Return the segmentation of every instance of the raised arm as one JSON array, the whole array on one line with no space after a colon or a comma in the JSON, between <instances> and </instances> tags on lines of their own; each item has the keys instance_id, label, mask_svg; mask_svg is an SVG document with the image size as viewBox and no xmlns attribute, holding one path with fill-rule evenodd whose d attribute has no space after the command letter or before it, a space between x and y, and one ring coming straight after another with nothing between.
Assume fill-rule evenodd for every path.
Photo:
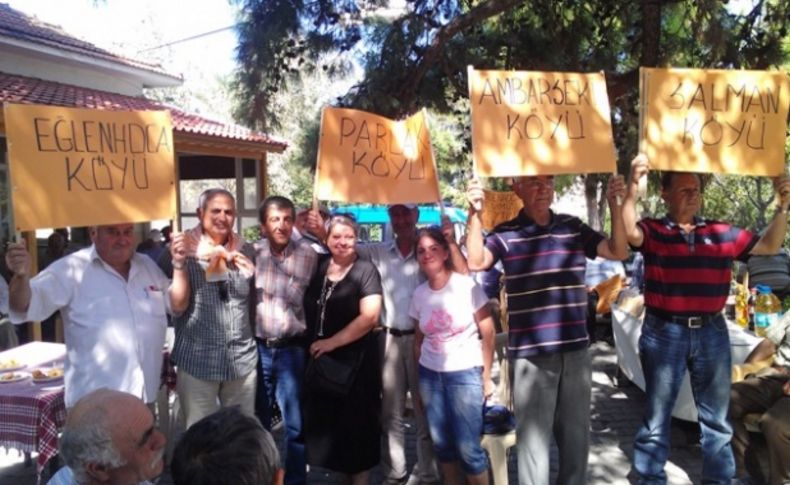
<instances>
[{"instance_id":1,"label":"raised arm","mask_svg":"<svg viewBox=\"0 0 790 485\"><path fill-rule=\"evenodd\" d=\"M484 200L485 196L480 181L475 179L470 181L467 191L467 199L469 203L469 208L467 226L467 237L466 241L467 253L467 264L469 270L474 271L487 270L494 264L494 257L484 245L482 230L482 223L480 214L483 209Z\"/></svg>"},{"instance_id":2,"label":"raised arm","mask_svg":"<svg viewBox=\"0 0 790 485\"><path fill-rule=\"evenodd\" d=\"M753 249L750 254L755 255L774 255L778 253L783 244L787 229L788 205L790 205L790 178L786 177L782 177L775 182L775 188L778 198L778 203L774 217L763 235Z\"/></svg>"},{"instance_id":3,"label":"raised arm","mask_svg":"<svg viewBox=\"0 0 790 485\"><path fill-rule=\"evenodd\" d=\"M636 203L638 196L638 190L639 182L642 177L646 177L649 172L649 163L647 157L642 154L638 154L633 160L631 164L631 171L627 186L626 194L622 208L622 217L626 238L628 243L635 247L641 247L644 241L644 235L641 229L637 224L638 219L636 207Z\"/></svg>"},{"instance_id":4,"label":"raised arm","mask_svg":"<svg viewBox=\"0 0 790 485\"><path fill-rule=\"evenodd\" d=\"M183 233L173 234L170 250L173 272L173 277L170 288L169 293L171 311L176 315L183 313L188 308L191 291L186 264L188 249L191 239L190 235Z\"/></svg>"},{"instance_id":5,"label":"raised arm","mask_svg":"<svg viewBox=\"0 0 790 485\"><path fill-rule=\"evenodd\" d=\"M30 256L24 243L10 243L6 250L6 264L8 268L13 274L9 284L9 306L10 310L20 313L24 313L28 310L31 298L30 277Z\"/></svg>"},{"instance_id":6,"label":"raised arm","mask_svg":"<svg viewBox=\"0 0 790 485\"><path fill-rule=\"evenodd\" d=\"M622 200L625 194L625 185L623 177L618 174L609 178L607 185L606 197L610 209L611 219L611 233L610 237L600 242L597 249L598 255L607 259L614 260L623 260L627 258L628 254L628 250L622 214L622 207L618 202Z\"/></svg>"}]
</instances>

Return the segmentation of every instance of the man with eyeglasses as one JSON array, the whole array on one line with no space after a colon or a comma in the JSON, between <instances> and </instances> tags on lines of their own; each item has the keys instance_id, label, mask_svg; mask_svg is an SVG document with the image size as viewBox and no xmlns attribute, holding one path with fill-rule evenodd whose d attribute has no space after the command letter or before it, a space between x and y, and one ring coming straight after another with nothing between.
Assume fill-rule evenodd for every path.
<instances>
[{"instance_id":1,"label":"man with eyeglasses","mask_svg":"<svg viewBox=\"0 0 790 485\"><path fill-rule=\"evenodd\" d=\"M507 353L511 363L512 386L516 421L519 484L549 484L549 454L553 435L559 451L559 469L556 483L564 485L581 485L587 483L592 369L586 320L587 294L584 279L587 258L626 259L627 251L624 228L617 197L625 194L622 176L610 177L606 193L611 213L612 237L607 239L574 216L552 212L551 207L554 197L554 177L550 175L516 177L511 188L523 202L523 208L515 218L496 227L483 241L481 214L484 202L484 193L478 180L470 182L467 193L469 208L467 244L469 270L487 270L500 260L504 269L509 329Z\"/></svg>"},{"instance_id":2,"label":"man with eyeglasses","mask_svg":"<svg viewBox=\"0 0 790 485\"><path fill-rule=\"evenodd\" d=\"M151 485L153 480L163 472L166 438L155 426L155 419L149 408L139 399L127 393L105 389L98 389L82 397L70 411L59 444L59 453L66 465L51 478L47 485Z\"/></svg>"},{"instance_id":3,"label":"man with eyeglasses","mask_svg":"<svg viewBox=\"0 0 790 485\"><path fill-rule=\"evenodd\" d=\"M253 414L257 376L256 367L258 357L252 331L254 323L254 249L234 231L236 214L235 199L226 189L215 188L204 191L200 196L197 212L199 223L194 229L173 236L173 262L161 261L164 267L172 266L173 280L171 291L175 342L171 358L178 367L177 389L187 428L202 418L226 406L239 405L245 413Z\"/></svg>"},{"instance_id":4,"label":"man with eyeglasses","mask_svg":"<svg viewBox=\"0 0 790 485\"><path fill-rule=\"evenodd\" d=\"M31 279L31 258L23 243L11 243L6 251L6 264L13 274L9 287L10 318L15 323L44 320L57 311L61 312L66 343L65 381L65 406L70 409L84 394L101 387L129 393L148 403L155 402L159 385L166 325L169 280L150 258L135 251L133 223L92 227L89 232L93 245L59 259ZM174 256L175 260L184 260L179 256Z\"/></svg>"}]
</instances>

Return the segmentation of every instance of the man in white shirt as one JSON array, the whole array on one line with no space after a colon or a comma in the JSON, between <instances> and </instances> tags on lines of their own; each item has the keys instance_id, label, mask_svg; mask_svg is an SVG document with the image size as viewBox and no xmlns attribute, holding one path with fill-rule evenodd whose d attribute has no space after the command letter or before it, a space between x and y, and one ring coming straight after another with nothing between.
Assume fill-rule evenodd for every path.
<instances>
[{"instance_id":1,"label":"man in white shirt","mask_svg":"<svg viewBox=\"0 0 790 485\"><path fill-rule=\"evenodd\" d=\"M163 458L166 442L165 436L155 428L155 420L153 414L140 399L122 392L105 389L98 389L82 397L70 411L60 440L59 451L66 465L51 478L47 485L151 485L151 480L162 473L164 466Z\"/></svg>"},{"instance_id":2,"label":"man in white shirt","mask_svg":"<svg viewBox=\"0 0 790 485\"><path fill-rule=\"evenodd\" d=\"M159 386L166 326L166 315L169 280L151 259L135 252L133 223L91 227L90 234L93 245L58 260L34 277L30 278L30 256L23 244L10 244L6 253L6 265L14 274L10 282L10 317L13 323L41 320L59 310L62 316L67 350L65 366L65 406L70 409L83 395L102 387L133 394L149 404L155 401ZM175 258L184 259L183 252Z\"/></svg>"}]
</instances>

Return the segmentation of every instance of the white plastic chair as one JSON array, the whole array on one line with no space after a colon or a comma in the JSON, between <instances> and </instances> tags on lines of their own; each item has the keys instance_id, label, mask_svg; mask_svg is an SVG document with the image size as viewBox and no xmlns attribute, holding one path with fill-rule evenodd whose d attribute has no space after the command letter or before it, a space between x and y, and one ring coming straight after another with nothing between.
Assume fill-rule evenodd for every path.
<instances>
[{"instance_id":1,"label":"white plastic chair","mask_svg":"<svg viewBox=\"0 0 790 485\"><path fill-rule=\"evenodd\" d=\"M516 444L516 434L514 430L502 435L483 434L481 445L489 454L494 485L509 485L507 463L507 451ZM512 403L509 370L509 364L506 353L507 337L507 332L503 332L496 335L495 342L495 351L499 364L499 382L497 391L499 402L505 405L512 411L513 407Z\"/></svg>"}]
</instances>

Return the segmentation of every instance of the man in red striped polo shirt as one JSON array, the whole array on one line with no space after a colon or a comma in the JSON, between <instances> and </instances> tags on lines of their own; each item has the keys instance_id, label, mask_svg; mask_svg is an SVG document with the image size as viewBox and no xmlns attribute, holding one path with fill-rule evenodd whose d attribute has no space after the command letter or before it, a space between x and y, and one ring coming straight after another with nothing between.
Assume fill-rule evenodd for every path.
<instances>
[{"instance_id":1,"label":"man in red striped polo shirt","mask_svg":"<svg viewBox=\"0 0 790 485\"><path fill-rule=\"evenodd\" d=\"M623 214L628 241L633 248L643 253L645 268L645 298L646 314L639 343L640 357L646 380L647 407L644 420L636 435L634 450L634 468L639 476L639 483L664 484L667 478L664 469L669 450L669 432L671 415L685 372L689 371L702 434L703 483L729 483L736 470L730 443L733 431L727 420L730 387L731 363L729 337L725 320L721 312L729 292L733 259L744 261L753 254L776 254L784 239L787 226L787 212L790 201L790 179L781 179L775 187L780 196L776 214L762 237L719 221L703 219L697 216L702 200L700 176L694 173L664 172L661 187L668 214L662 218L645 218L638 222L635 205L639 180L649 172L649 162L643 154L633 160Z\"/></svg>"}]
</instances>

